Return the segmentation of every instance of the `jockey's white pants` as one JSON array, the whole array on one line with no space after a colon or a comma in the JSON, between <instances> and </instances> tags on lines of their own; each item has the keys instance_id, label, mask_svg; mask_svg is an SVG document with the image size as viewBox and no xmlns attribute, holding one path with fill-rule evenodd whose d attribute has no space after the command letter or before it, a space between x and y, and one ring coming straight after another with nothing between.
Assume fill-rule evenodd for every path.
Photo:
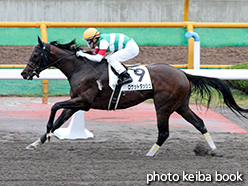
<instances>
[{"instance_id":1,"label":"jockey's white pants","mask_svg":"<svg viewBox=\"0 0 248 186\"><path fill-rule=\"evenodd\" d=\"M119 62L123 62L133 58L139 54L139 48L136 42L132 39L129 41L128 41L124 49L119 50L115 52L111 53L107 56L106 57L108 63L116 70L118 74L120 74L126 70L122 64Z\"/></svg>"}]
</instances>

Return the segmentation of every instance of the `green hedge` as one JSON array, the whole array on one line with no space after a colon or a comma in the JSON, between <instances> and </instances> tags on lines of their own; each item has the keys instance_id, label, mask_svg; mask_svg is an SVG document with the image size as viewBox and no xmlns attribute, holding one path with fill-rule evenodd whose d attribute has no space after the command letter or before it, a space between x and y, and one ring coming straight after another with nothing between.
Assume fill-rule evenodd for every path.
<instances>
[{"instance_id":1,"label":"green hedge","mask_svg":"<svg viewBox=\"0 0 248 186\"><path fill-rule=\"evenodd\" d=\"M247 94L248 94L248 80L229 80L228 82L230 83L231 87L235 88L242 91L243 92ZM244 63L242 63L234 65L230 67L226 67L229 69L248 69L248 62Z\"/></svg>"}]
</instances>

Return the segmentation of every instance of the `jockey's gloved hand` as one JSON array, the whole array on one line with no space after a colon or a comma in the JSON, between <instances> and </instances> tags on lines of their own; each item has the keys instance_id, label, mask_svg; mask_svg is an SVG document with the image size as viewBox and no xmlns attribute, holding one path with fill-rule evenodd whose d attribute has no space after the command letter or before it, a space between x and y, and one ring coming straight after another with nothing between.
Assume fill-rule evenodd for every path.
<instances>
[{"instance_id":1,"label":"jockey's gloved hand","mask_svg":"<svg viewBox=\"0 0 248 186\"><path fill-rule=\"evenodd\" d=\"M76 46L75 46L70 47L74 50L76 51L74 52L80 51L78 50L83 50L81 48Z\"/></svg>"},{"instance_id":2,"label":"jockey's gloved hand","mask_svg":"<svg viewBox=\"0 0 248 186\"><path fill-rule=\"evenodd\" d=\"M76 56L79 57L79 56L84 57L85 55L85 53L81 50L76 52Z\"/></svg>"}]
</instances>

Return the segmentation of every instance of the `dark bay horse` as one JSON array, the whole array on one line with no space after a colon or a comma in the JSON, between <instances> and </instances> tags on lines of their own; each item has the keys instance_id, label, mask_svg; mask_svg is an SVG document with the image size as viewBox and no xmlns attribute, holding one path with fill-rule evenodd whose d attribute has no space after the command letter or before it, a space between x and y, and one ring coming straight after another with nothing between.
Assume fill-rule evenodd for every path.
<instances>
[{"instance_id":1,"label":"dark bay horse","mask_svg":"<svg viewBox=\"0 0 248 186\"><path fill-rule=\"evenodd\" d=\"M85 58L77 58L75 54L75 48L71 45L75 45L75 41L65 44L60 44L56 42L46 43L42 42L38 36L38 44L35 48L31 56L29 61L21 73L24 79L32 80L34 75L39 76L41 71L53 66L61 70L68 79L71 88L70 93L71 99L56 103L52 106L50 116L47 125L46 133L36 141L28 146L27 149L35 149L53 136L53 132L57 129L76 112L80 110L88 111L90 108L107 110L112 91L108 84L108 64L104 59L101 63L90 61ZM207 130L202 119L197 116L189 107L189 100L191 95L191 91L198 91L200 98L204 98L206 94L210 104L211 98L211 89L214 88L223 96L224 102L231 110L243 116L242 112L247 113L248 109L243 109L237 105L228 86L222 80L200 76L196 76L190 75L180 70L163 63L154 63L146 66L150 74L153 90L144 90L128 91L122 92L117 109L124 109L138 104L148 99L153 99L156 111L158 132L158 139L147 154L147 156L154 156L158 150L169 136L169 117L174 111L179 114L201 132L212 150L217 149ZM64 110L55 122L54 121L56 112L60 109Z\"/></svg>"}]
</instances>

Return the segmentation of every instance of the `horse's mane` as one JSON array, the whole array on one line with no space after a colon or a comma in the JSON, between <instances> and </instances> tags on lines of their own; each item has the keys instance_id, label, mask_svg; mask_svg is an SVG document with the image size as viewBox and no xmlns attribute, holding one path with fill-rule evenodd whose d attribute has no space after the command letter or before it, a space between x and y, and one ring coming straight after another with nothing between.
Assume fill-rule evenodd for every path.
<instances>
[{"instance_id":1,"label":"horse's mane","mask_svg":"<svg viewBox=\"0 0 248 186\"><path fill-rule=\"evenodd\" d=\"M75 42L76 39L75 39L70 42L65 44L62 44L58 41L54 41L50 42L50 44L57 47L62 49L71 51L75 52L80 50L84 50L76 43L76 40ZM84 51L84 52L89 54L93 54L93 52L91 51Z\"/></svg>"},{"instance_id":2,"label":"horse's mane","mask_svg":"<svg viewBox=\"0 0 248 186\"><path fill-rule=\"evenodd\" d=\"M71 51L74 51L80 49L80 48L76 42L75 39L70 42L65 44L62 44L58 41L54 41L50 42L50 44L59 48L64 49ZM75 45L74 46L74 47L71 46Z\"/></svg>"}]
</instances>

